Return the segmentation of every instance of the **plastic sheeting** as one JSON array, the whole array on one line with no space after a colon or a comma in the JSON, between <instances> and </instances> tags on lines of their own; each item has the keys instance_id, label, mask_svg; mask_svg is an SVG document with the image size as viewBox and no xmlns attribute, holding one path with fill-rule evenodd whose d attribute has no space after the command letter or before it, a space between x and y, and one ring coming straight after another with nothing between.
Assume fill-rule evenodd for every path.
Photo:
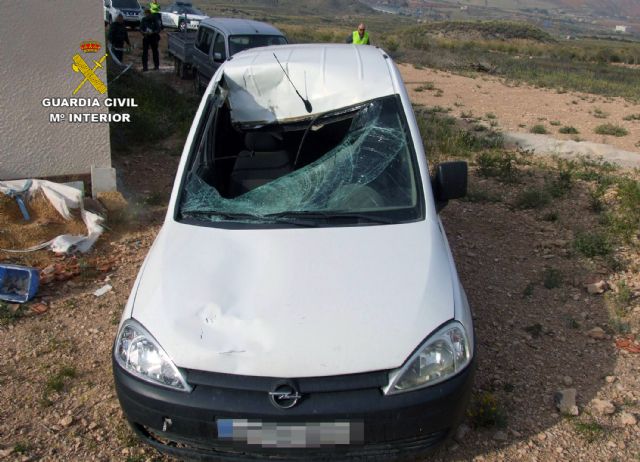
<instances>
[{"instance_id":1,"label":"plastic sheeting","mask_svg":"<svg viewBox=\"0 0 640 462\"><path fill-rule=\"evenodd\" d=\"M386 171L394 161L401 162L408 157L407 139L397 114L383 116L383 100L377 100L364 106L355 117L347 134L341 143L318 160L302 168L256 188L242 195L232 199L223 198L217 190L192 172L187 180L181 211L184 217L192 216L213 221L225 221L227 215L242 215L249 220L270 221L266 215L290 212L354 212L375 209L392 205L406 206L411 204L411 187L395 187L383 195L368 185ZM392 182L398 185L411 185L406 168L391 168L388 174Z\"/></svg>"},{"instance_id":2,"label":"plastic sheeting","mask_svg":"<svg viewBox=\"0 0 640 462\"><path fill-rule=\"evenodd\" d=\"M84 210L82 192L73 187L44 180L12 180L8 181L0 181L0 193L6 193L10 190L23 190L29 181L32 182L26 194L30 195L40 190L65 220L71 219L70 209L80 209L81 217L87 227L87 236L80 236L67 234L58 236L51 240L29 248L17 250L13 249L1 249L10 252L26 252L49 248L57 253L69 253L74 251L87 252L103 232L102 222L103 218L96 214Z\"/></svg>"}]
</instances>

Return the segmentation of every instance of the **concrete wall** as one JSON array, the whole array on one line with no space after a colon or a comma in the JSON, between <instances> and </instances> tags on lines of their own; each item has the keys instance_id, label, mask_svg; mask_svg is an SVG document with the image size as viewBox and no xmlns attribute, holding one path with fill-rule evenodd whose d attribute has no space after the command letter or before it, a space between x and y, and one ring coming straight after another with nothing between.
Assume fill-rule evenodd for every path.
<instances>
[{"instance_id":1,"label":"concrete wall","mask_svg":"<svg viewBox=\"0 0 640 462\"><path fill-rule=\"evenodd\" d=\"M90 109L47 108L42 106L43 97L72 97L73 90L84 78L72 70L72 57L78 52L89 65L104 54L104 48L94 54L84 54L79 47L83 40L96 40L105 46L105 33L101 0L0 0L0 180L9 179L89 173L91 166L111 167L109 133L108 123L49 123L49 112L108 112L104 106ZM99 97L101 101L108 95L101 95L89 84L85 84L76 97ZM106 83L106 72L102 70L95 73Z\"/></svg>"}]
</instances>

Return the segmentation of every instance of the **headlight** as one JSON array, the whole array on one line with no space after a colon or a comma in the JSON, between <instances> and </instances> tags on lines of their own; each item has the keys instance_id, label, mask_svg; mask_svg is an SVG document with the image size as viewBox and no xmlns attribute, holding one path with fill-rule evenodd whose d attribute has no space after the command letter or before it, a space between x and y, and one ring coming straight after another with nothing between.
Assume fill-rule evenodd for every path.
<instances>
[{"instance_id":1,"label":"headlight","mask_svg":"<svg viewBox=\"0 0 640 462\"><path fill-rule=\"evenodd\" d=\"M448 324L427 339L420 347L407 361L403 366L389 373L389 383L382 391L387 395L395 394L430 386L442 382L459 372L467 366L471 359L470 348L467 334L461 323L455 321Z\"/></svg>"},{"instance_id":2,"label":"headlight","mask_svg":"<svg viewBox=\"0 0 640 462\"><path fill-rule=\"evenodd\" d=\"M133 319L129 319L123 325L116 340L114 353L117 363L128 372L137 377L148 382L181 391L190 392L191 388L187 383L182 374L162 348L146 329Z\"/></svg>"}]
</instances>

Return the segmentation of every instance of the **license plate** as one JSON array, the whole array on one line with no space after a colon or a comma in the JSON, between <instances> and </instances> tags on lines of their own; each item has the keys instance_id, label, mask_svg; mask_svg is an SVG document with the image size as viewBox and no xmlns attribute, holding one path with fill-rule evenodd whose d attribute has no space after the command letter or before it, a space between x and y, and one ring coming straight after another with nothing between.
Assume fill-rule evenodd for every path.
<instances>
[{"instance_id":1,"label":"license plate","mask_svg":"<svg viewBox=\"0 0 640 462\"><path fill-rule=\"evenodd\" d=\"M330 446L356 444L363 442L363 422L351 421L291 423L286 424L243 419L217 419L218 439L243 443L250 445L258 445L263 447L282 448L315 448L323 446Z\"/></svg>"}]
</instances>

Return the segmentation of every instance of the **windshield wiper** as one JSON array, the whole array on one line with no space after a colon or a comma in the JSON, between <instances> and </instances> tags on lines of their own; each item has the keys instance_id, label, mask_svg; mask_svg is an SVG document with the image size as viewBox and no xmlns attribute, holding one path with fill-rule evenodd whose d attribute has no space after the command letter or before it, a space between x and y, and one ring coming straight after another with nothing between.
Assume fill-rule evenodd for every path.
<instances>
[{"instance_id":1,"label":"windshield wiper","mask_svg":"<svg viewBox=\"0 0 640 462\"><path fill-rule=\"evenodd\" d=\"M244 213L218 212L191 211L182 213L186 216L211 218L214 217L219 217L223 219L222 222L226 221L235 222L246 222L244 221L257 222L263 224L288 224L303 227L317 227L317 222L311 220L301 219L294 217L289 217L273 215L267 215L263 216Z\"/></svg>"},{"instance_id":2,"label":"windshield wiper","mask_svg":"<svg viewBox=\"0 0 640 462\"><path fill-rule=\"evenodd\" d=\"M377 215L372 215L363 213L341 212L308 211L307 211L291 211L287 212L282 212L274 214L269 214L265 215L265 218L278 217L276 218L285 217L302 217L312 219L322 219L326 220L339 219L355 219L367 221L372 223L389 224L397 223L396 220L390 218Z\"/></svg>"}]
</instances>

